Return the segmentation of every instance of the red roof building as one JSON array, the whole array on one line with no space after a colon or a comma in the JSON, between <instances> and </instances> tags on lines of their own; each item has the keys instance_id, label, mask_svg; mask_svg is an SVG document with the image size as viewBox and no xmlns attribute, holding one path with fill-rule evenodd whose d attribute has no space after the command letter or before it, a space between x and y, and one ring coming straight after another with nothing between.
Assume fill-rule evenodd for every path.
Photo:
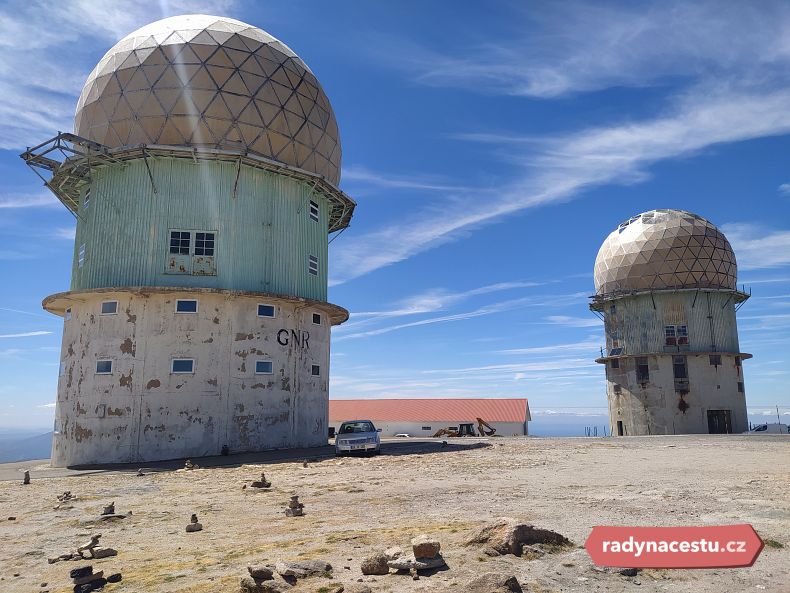
<instances>
[{"instance_id":1,"label":"red roof building","mask_svg":"<svg viewBox=\"0 0 790 593\"><path fill-rule=\"evenodd\" d=\"M329 425L337 428L344 420L364 419L373 421L377 428L382 428L382 436L392 436L396 434L408 434L412 436L430 436L442 428L454 428L461 424L471 423L477 428L476 418L481 418L496 429L498 434L505 436L528 434L527 423L531 420L527 398L436 398L432 399L375 399L329 400Z\"/></svg>"}]
</instances>

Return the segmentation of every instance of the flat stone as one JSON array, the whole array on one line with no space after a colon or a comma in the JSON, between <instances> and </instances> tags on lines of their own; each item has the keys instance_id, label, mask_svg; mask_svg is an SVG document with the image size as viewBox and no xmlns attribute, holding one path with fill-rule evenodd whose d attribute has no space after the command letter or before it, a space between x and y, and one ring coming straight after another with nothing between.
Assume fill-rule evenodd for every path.
<instances>
[{"instance_id":1,"label":"flat stone","mask_svg":"<svg viewBox=\"0 0 790 593\"><path fill-rule=\"evenodd\" d=\"M251 577L256 580L269 580L273 578L275 567L268 565L261 565L259 566L248 566L247 569Z\"/></svg>"},{"instance_id":2,"label":"flat stone","mask_svg":"<svg viewBox=\"0 0 790 593\"><path fill-rule=\"evenodd\" d=\"M115 573L113 574L108 576L107 579L108 582L113 583L120 582L122 579L122 574L120 573Z\"/></svg>"},{"instance_id":3,"label":"flat stone","mask_svg":"<svg viewBox=\"0 0 790 593\"><path fill-rule=\"evenodd\" d=\"M441 546L439 541L426 535L420 535L410 540L415 558L434 558L439 554Z\"/></svg>"},{"instance_id":4,"label":"flat stone","mask_svg":"<svg viewBox=\"0 0 790 593\"><path fill-rule=\"evenodd\" d=\"M92 566L91 565L80 567L70 570L69 575L72 579L92 574L93 571Z\"/></svg>"},{"instance_id":5,"label":"flat stone","mask_svg":"<svg viewBox=\"0 0 790 593\"><path fill-rule=\"evenodd\" d=\"M382 553L376 553L364 559L361 564L361 570L363 575L385 575L389 573L388 558L386 554Z\"/></svg>"},{"instance_id":6,"label":"flat stone","mask_svg":"<svg viewBox=\"0 0 790 593\"><path fill-rule=\"evenodd\" d=\"M103 571L99 571L99 572L91 574L87 574L79 577L72 577L73 581L75 585L80 585L92 582L103 578Z\"/></svg>"},{"instance_id":7,"label":"flat stone","mask_svg":"<svg viewBox=\"0 0 790 593\"><path fill-rule=\"evenodd\" d=\"M328 562L320 560L304 560L300 561L283 561L277 562L275 566L276 570L281 576L286 577L305 578L311 576L323 575L332 571L332 566Z\"/></svg>"},{"instance_id":8,"label":"flat stone","mask_svg":"<svg viewBox=\"0 0 790 593\"><path fill-rule=\"evenodd\" d=\"M291 588L291 585L283 581L267 580L256 580L251 577L243 577L240 582L240 593L282 593Z\"/></svg>"},{"instance_id":9,"label":"flat stone","mask_svg":"<svg viewBox=\"0 0 790 593\"><path fill-rule=\"evenodd\" d=\"M433 558L416 558L412 555L404 556L388 561L388 566L397 570L426 570L445 567L446 564L442 556L438 555Z\"/></svg>"},{"instance_id":10,"label":"flat stone","mask_svg":"<svg viewBox=\"0 0 790 593\"><path fill-rule=\"evenodd\" d=\"M100 559L115 556L119 555L118 554L117 550L107 547L98 547L91 550L94 559Z\"/></svg>"},{"instance_id":11,"label":"flat stone","mask_svg":"<svg viewBox=\"0 0 790 593\"><path fill-rule=\"evenodd\" d=\"M517 579L513 576L504 575L495 573L486 573L469 582L463 590L466 593L522 593L522 589Z\"/></svg>"},{"instance_id":12,"label":"flat stone","mask_svg":"<svg viewBox=\"0 0 790 593\"><path fill-rule=\"evenodd\" d=\"M186 526L185 531L188 533L202 531L203 527L201 523L191 523Z\"/></svg>"},{"instance_id":13,"label":"flat stone","mask_svg":"<svg viewBox=\"0 0 790 593\"><path fill-rule=\"evenodd\" d=\"M107 579L102 578L88 583L77 585L75 585L73 591L76 593L90 593L93 591L102 589L107 583Z\"/></svg>"}]
</instances>

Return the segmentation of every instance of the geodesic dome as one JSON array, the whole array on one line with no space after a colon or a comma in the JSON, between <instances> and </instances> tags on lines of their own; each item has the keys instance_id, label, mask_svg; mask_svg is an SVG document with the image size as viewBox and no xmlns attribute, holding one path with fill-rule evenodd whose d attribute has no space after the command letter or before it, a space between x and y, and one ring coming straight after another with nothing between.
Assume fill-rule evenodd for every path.
<instances>
[{"instance_id":1,"label":"geodesic dome","mask_svg":"<svg viewBox=\"0 0 790 593\"><path fill-rule=\"evenodd\" d=\"M680 210L663 209L650 211L637 215L622 223L604 241L596 258L594 273L596 295L613 293L660 289L699 288L736 289L737 268L735 255L724 234L714 225L702 217Z\"/></svg>"},{"instance_id":2,"label":"geodesic dome","mask_svg":"<svg viewBox=\"0 0 790 593\"><path fill-rule=\"evenodd\" d=\"M128 35L109 50L87 78L78 103L75 118L75 134L113 148L143 144L154 145L195 146L243 150L321 175L337 186L340 175L341 151L337 124L330 104L317 79L301 59L286 45L260 29L233 19L203 15L183 15L154 22Z\"/></svg>"}]
</instances>

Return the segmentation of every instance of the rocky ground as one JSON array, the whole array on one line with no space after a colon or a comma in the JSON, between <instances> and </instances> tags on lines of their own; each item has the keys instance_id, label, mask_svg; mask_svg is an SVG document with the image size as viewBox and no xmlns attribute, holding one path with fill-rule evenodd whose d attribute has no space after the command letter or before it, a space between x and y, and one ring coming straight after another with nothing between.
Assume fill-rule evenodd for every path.
<instances>
[{"instance_id":1,"label":"rocky ground","mask_svg":"<svg viewBox=\"0 0 790 593\"><path fill-rule=\"evenodd\" d=\"M514 576L525 592L611 591L650 592L790 591L790 437L692 436L606 439L498 438L427 443L369 458L312 458L305 467L302 458L265 464L245 463L212 468L175 471L164 465L137 476L137 467L89 474L68 473L44 478L33 467L31 484L22 486L22 465L17 479L0 482L0 592L71 592L70 570L89 564L106 575L122 573L122 581L105 585L106 592L238 592L248 567L310 559L328 562L333 569L298 581L292 592L336 593L340 591L407 592L496 592L494 585L469 585L482 575ZM596 571L582 546L593 525L712 525L750 523L769 544L752 568L705 570L642 570L635 576ZM563 534L573 545L538 547L522 556L494 555L481 544L464 545L480 528L502 516ZM439 541L446 569L424 571L415 581L410 574L362 575L361 562L395 545L411 553L411 539L422 534ZM118 555L88 562L63 561L49 564L47 559L72 551L99 532L102 544L118 550ZM284 512L293 494L304 504L304 516L287 517ZM269 490L249 487L264 469L272 485ZM184 530L194 512L204 529L189 533ZM105 506L114 501L116 518L97 520ZM65 490L77 498L58 503Z\"/></svg>"}]
</instances>

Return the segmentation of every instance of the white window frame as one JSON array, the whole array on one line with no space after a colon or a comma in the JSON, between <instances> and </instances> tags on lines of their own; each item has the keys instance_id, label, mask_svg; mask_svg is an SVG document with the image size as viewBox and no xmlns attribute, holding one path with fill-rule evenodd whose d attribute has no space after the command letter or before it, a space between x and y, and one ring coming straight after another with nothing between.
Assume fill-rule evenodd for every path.
<instances>
[{"instance_id":1,"label":"white window frame","mask_svg":"<svg viewBox=\"0 0 790 593\"><path fill-rule=\"evenodd\" d=\"M96 359L95 374L98 375L112 375L113 373L114 361L111 359ZM110 370L105 372L100 372L98 369L98 365L103 362L110 362Z\"/></svg>"},{"instance_id":2,"label":"white window frame","mask_svg":"<svg viewBox=\"0 0 790 593\"><path fill-rule=\"evenodd\" d=\"M319 313L312 313L312 323L315 325L321 325L322 323L322 315ZM318 319L317 323L316 321L316 316Z\"/></svg>"},{"instance_id":3,"label":"white window frame","mask_svg":"<svg viewBox=\"0 0 790 593\"><path fill-rule=\"evenodd\" d=\"M87 209L89 205L91 196L91 189L89 185L84 195L83 200L83 210Z\"/></svg>"},{"instance_id":4,"label":"white window frame","mask_svg":"<svg viewBox=\"0 0 790 593\"><path fill-rule=\"evenodd\" d=\"M100 316L117 315L118 313L118 309L119 309L117 300L110 300L106 301L102 301L100 308ZM103 312L104 304L115 303L115 310L112 312Z\"/></svg>"},{"instance_id":5,"label":"white window frame","mask_svg":"<svg viewBox=\"0 0 790 593\"><path fill-rule=\"evenodd\" d=\"M86 254L86 244L84 243L79 246L78 253L78 268L82 268L84 266Z\"/></svg>"},{"instance_id":6,"label":"white window frame","mask_svg":"<svg viewBox=\"0 0 790 593\"><path fill-rule=\"evenodd\" d=\"M195 374L195 359L191 358L171 358L171 365L170 374ZM176 362L185 362L187 361L191 362L191 371L178 371L174 370L174 366Z\"/></svg>"},{"instance_id":7,"label":"white window frame","mask_svg":"<svg viewBox=\"0 0 790 593\"><path fill-rule=\"evenodd\" d=\"M319 272L319 264L318 257L314 255L308 255L308 270L309 274L317 276Z\"/></svg>"},{"instance_id":8,"label":"white window frame","mask_svg":"<svg viewBox=\"0 0 790 593\"><path fill-rule=\"evenodd\" d=\"M276 305L269 303L257 303L256 307L256 311L257 317L266 318L276 318L277 313L277 309ZM272 307L272 315L262 315L260 312L260 307Z\"/></svg>"},{"instance_id":9,"label":"white window frame","mask_svg":"<svg viewBox=\"0 0 790 593\"><path fill-rule=\"evenodd\" d=\"M175 299L175 306L174 310L176 314L197 314L199 309L199 303L198 299ZM179 311L178 306L180 302L195 302L195 311Z\"/></svg>"},{"instance_id":10,"label":"white window frame","mask_svg":"<svg viewBox=\"0 0 790 593\"><path fill-rule=\"evenodd\" d=\"M320 211L318 203L310 199L309 204L309 213L310 219L318 223L320 219Z\"/></svg>"},{"instance_id":11,"label":"white window frame","mask_svg":"<svg viewBox=\"0 0 790 593\"><path fill-rule=\"evenodd\" d=\"M64 314L64 321L68 321L71 320L72 316L72 309L73 308L69 307L65 309Z\"/></svg>"},{"instance_id":12,"label":"white window frame","mask_svg":"<svg viewBox=\"0 0 790 593\"><path fill-rule=\"evenodd\" d=\"M311 364L311 376L321 376L321 369L320 365L315 364ZM318 372L315 372L317 368Z\"/></svg>"},{"instance_id":13,"label":"white window frame","mask_svg":"<svg viewBox=\"0 0 790 593\"><path fill-rule=\"evenodd\" d=\"M260 359L255 361L254 374L259 375L273 375L274 373L273 361L266 359ZM267 372L258 370L258 363L267 363L271 366L271 370Z\"/></svg>"}]
</instances>

